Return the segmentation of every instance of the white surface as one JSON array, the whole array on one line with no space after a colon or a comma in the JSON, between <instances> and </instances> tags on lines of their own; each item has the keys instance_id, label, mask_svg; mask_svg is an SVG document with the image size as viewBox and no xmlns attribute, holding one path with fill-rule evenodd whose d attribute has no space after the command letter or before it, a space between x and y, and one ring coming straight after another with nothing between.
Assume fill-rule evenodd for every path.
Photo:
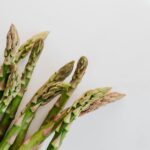
<instances>
[{"instance_id":1,"label":"white surface","mask_svg":"<svg viewBox=\"0 0 150 150\"><path fill-rule=\"evenodd\" d=\"M74 1L68 0L11 0L1 0L0 5L0 39L1 59L3 54L3 50L5 46L5 36L11 23L14 23L18 28L22 42L39 31L46 30L52 31L46 41L45 49L36 67L28 92L25 96L24 101L21 106L22 107L49 76L52 73L65 63L73 59L77 60L82 55L88 56L89 61L89 67L84 79L73 96L72 101L80 96L85 90L97 87L106 86L112 86L116 90L127 94L127 97L121 101L107 106L85 117L78 119L73 125L62 146L61 150L146 150L150 150L150 95L149 97L150 89L150 0L78 0ZM38 125L43 119L49 107L41 108L28 134L32 134L38 127ZM42 150L46 150L43 146Z\"/></svg>"}]
</instances>

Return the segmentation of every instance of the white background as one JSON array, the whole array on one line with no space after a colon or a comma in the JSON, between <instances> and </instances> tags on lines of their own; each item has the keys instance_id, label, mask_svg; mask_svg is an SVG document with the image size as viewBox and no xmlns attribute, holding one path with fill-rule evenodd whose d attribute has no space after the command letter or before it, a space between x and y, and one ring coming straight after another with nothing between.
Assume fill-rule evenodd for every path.
<instances>
[{"instance_id":1,"label":"white background","mask_svg":"<svg viewBox=\"0 0 150 150\"><path fill-rule=\"evenodd\" d=\"M54 0L1 0L0 3L0 57L3 58L3 50L5 47L5 37L10 24L14 23L18 29L21 38L21 42L23 42L32 35L44 30L49 30L50 32L45 44L45 48L34 72L33 77L26 95L20 109L24 106L34 93L51 74L68 61L73 60L78 60L80 56L84 55L88 57L89 61L89 66L85 76L77 91L74 94L68 105L81 95L85 91L92 88L107 86L112 86L115 91L119 91L127 94L126 98L122 100L104 107L95 112L77 120L73 125L60 150L150 150L150 63L150 0L74 0ZM36 131L38 127L44 118L44 116L52 104L48 106L40 109L28 134L29 135ZM45 143L42 150L45 150Z\"/></svg>"}]
</instances>

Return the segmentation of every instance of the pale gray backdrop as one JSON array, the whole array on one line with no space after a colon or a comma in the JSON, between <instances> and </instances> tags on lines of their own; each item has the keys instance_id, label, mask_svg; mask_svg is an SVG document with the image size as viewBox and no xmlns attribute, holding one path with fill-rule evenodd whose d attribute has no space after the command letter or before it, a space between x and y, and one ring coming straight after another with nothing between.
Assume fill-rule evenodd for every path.
<instances>
[{"instance_id":1,"label":"pale gray backdrop","mask_svg":"<svg viewBox=\"0 0 150 150\"><path fill-rule=\"evenodd\" d=\"M82 55L89 57L89 67L84 79L71 99L70 103L81 95L85 90L101 86L112 86L115 90L128 94L123 100L107 106L83 118L78 119L73 125L60 150L150 150L150 64L150 0L64 0L0 0L0 58L2 58L5 45L5 36L11 23L13 23L17 26L22 42L37 32L45 30L49 30L50 34L46 41L45 49L38 63L28 90L20 109L24 106L34 93L48 77L52 73L58 69L63 64L73 59L77 60ZM38 122L40 124L51 104L40 110L28 134L29 135L38 129ZM46 142L41 150L45 150Z\"/></svg>"}]
</instances>

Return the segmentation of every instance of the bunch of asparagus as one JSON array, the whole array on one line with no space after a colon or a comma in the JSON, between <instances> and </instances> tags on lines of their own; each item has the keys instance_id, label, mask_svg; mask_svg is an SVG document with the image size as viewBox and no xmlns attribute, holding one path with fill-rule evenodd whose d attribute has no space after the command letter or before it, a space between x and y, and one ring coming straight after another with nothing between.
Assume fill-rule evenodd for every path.
<instances>
[{"instance_id":1,"label":"bunch of asparagus","mask_svg":"<svg viewBox=\"0 0 150 150\"><path fill-rule=\"evenodd\" d=\"M69 130L70 126L73 122L77 118L95 110L104 105L115 101L121 99L125 95L115 92L111 92L111 88L107 87L94 89L87 92L72 104L72 106L65 108L66 104L82 79L84 75L87 68L88 62L87 58L83 56L79 59L75 70L71 79L69 83L65 83L64 80L72 73L74 66L74 61L69 62L49 77L49 78L37 91L22 111L18 117L15 117L16 113L26 91L32 76L35 67L44 46L44 42L49 32L43 32L36 35L31 38L24 43L20 47L19 42L19 36L15 26L11 25L7 35L7 39L6 46L4 53L4 61L0 68L0 150L26 150L39 149L40 144L48 137L54 132L54 135L47 148L47 150L58 150L60 147L66 135ZM52 100L59 95L58 99L45 118L39 129L32 135L26 139L26 134L30 125L33 120L38 109ZM28 61L22 73L19 72L18 66L20 61L28 56L29 53Z\"/></svg>"}]
</instances>

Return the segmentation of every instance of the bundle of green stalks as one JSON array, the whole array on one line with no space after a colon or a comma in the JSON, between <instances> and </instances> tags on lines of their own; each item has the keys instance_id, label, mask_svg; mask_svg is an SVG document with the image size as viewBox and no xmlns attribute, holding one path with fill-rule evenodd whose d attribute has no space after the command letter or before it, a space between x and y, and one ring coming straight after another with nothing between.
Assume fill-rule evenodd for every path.
<instances>
[{"instance_id":1,"label":"bundle of green stalks","mask_svg":"<svg viewBox=\"0 0 150 150\"><path fill-rule=\"evenodd\" d=\"M16 113L30 82L34 69L44 47L44 41L48 35L48 32L46 31L33 36L22 45L19 44L19 36L15 26L11 25L7 35L6 46L4 53L4 59L3 63L0 68L0 150L28 150L39 149L40 144L46 140L49 136L53 135L52 139L49 144L46 150L58 150L60 147L65 137L69 130L70 126L78 117L83 116L95 110L104 105L115 101L121 99L124 95L117 92L111 92L111 87L97 88L86 92L68 108L65 108L65 106L81 81L86 71L88 65L88 61L86 57L82 56L78 61L74 72L69 83L63 82L72 72L74 68L74 61L70 61L49 77L49 78L37 91L32 97L20 114L17 118ZM54 99L57 95L59 97L57 101L49 111L43 122L38 130L27 138L26 139L26 134L39 108L45 105ZM18 66L22 59L26 58L28 55L28 60L22 73L18 68Z\"/></svg>"}]
</instances>

